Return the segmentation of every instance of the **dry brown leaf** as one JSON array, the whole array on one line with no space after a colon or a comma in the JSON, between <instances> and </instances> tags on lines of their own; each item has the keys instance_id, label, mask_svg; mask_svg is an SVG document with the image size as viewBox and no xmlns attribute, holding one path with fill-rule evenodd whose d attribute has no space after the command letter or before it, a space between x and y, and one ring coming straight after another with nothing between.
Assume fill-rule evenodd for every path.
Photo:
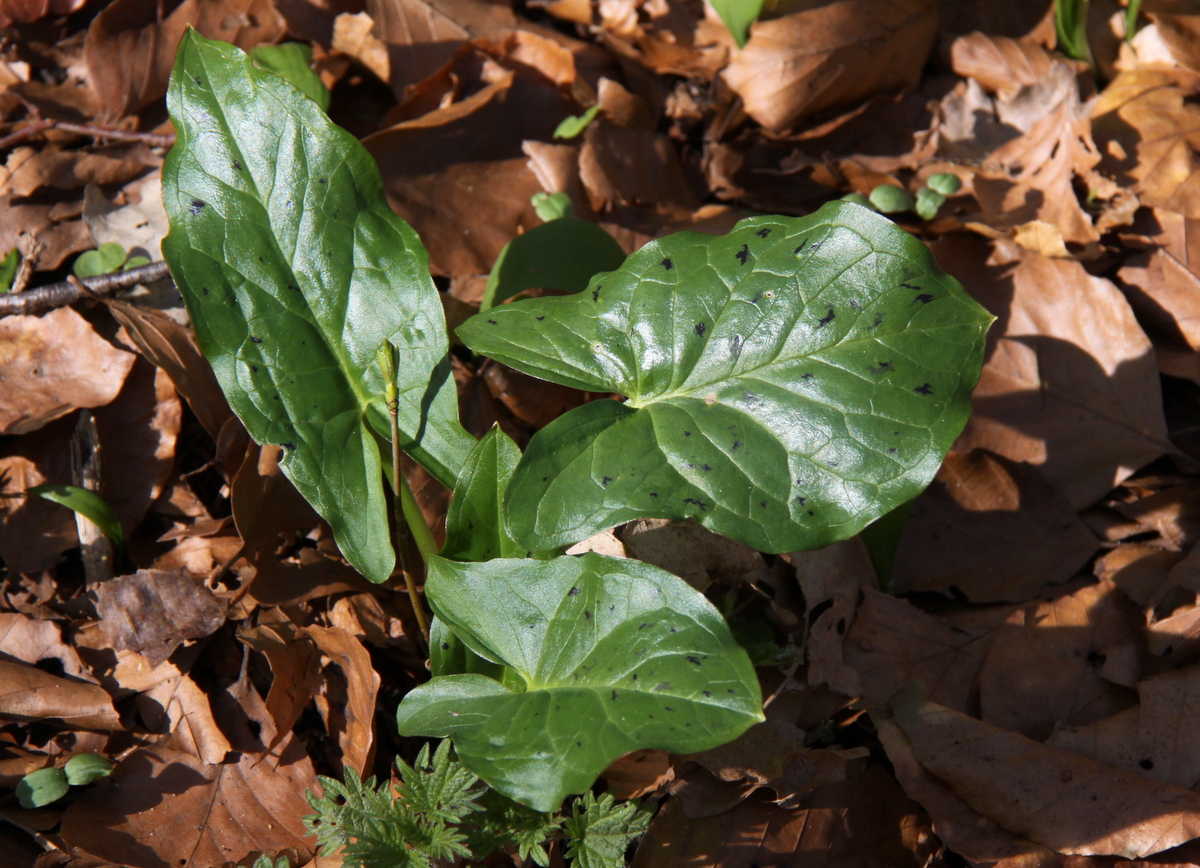
<instances>
[{"instance_id":1,"label":"dry brown leaf","mask_svg":"<svg viewBox=\"0 0 1200 868\"><path fill-rule=\"evenodd\" d=\"M726 83L742 98L746 113L770 130L782 130L804 117L829 108L848 105L869 96L915 87L937 34L937 3L930 0L830 0L782 17L753 24L747 46L735 55L723 74Z\"/></svg>"},{"instance_id":2,"label":"dry brown leaf","mask_svg":"<svg viewBox=\"0 0 1200 868\"><path fill-rule=\"evenodd\" d=\"M300 742L288 735L279 758L240 753L236 762L210 765L190 753L168 747L137 751L119 765L111 778L104 779L66 810L61 834L69 844L91 854L134 868L163 868L167 865L219 866L238 861L255 851L293 849L310 854L312 843L305 839L301 817L312 812L303 794L306 788L316 784L315 772Z\"/></svg>"},{"instance_id":3,"label":"dry brown leaf","mask_svg":"<svg viewBox=\"0 0 1200 868\"><path fill-rule=\"evenodd\" d=\"M43 660L54 660L59 662L65 675L76 679L92 681L91 675L86 671L77 651L63 641L59 626L55 622L36 619L12 612L2 612L0 616L0 656L33 665Z\"/></svg>"},{"instance_id":4,"label":"dry brown leaf","mask_svg":"<svg viewBox=\"0 0 1200 868\"><path fill-rule=\"evenodd\" d=\"M1185 558L1181 552L1165 550L1160 546L1144 543L1124 543L1098 559L1094 566L1094 572L1097 577L1115 585L1141 608L1152 612L1159 601L1163 599L1174 585L1171 575L1171 570Z\"/></svg>"},{"instance_id":5,"label":"dry brown leaf","mask_svg":"<svg viewBox=\"0 0 1200 868\"><path fill-rule=\"evenodd\" d=\"M214 765L224 763L233 746L215 719L211 700L189 675L181 673L173 676L159 666L152 672L168 676L136 697L136 701L141 716L147 727L153 732L172 733L171 744L202 762Z\"/></svg>"},{"instance_id":6,"label":"dry brown leaf","mask_svg":"<svg viewBox=\"0 0 1200 868\"><path fill-rule=\"evenodd\" d=\"M1149 0L1141 5L1141 12L1151 19L1171 55L1178 63L1195 71L1200 71L1200 5L1193 0Z\"/></svg>"},{"instance_id":7,"label":"dry brown leaf","mask_svg":"<svg viewBox=\"0 0 1200 868\"><path fill-rule=\"evenodd\" d=\"M575 389L535 378L498 363L485 365L480 374L494 398L502 403L517 419L535 429L539 429L569 410L586 402L587 394Z\"/></svg>"},{"instance_id":8,"label":"dry brown leaf","mask_svg":"<svg viewBox=\"0 0 1200 868\"><path fill-rule=\"evenodd\" d=\"M1052 65L1051 57L1044 47L1031 38L1013 39L1002 36L993 36L977 31L954 40L950 48L952 67L956 74L977 80L985 89L998 94L1003 100L1009 100L1017 95L1021 87L1035 84L1046 76Z\"/></svg>"},{"instance_id":9,"label":"dry brown leaf","mask_svg":"<svg viewBox=\"0 0 1200 868\"><path fill-rule=\"evenodd\" d=\"M1001 318L989 331L985 365L973 398L974 414L955 446L959 449L983 448L1035 466L1076 509L1090 505L1144 464L1174 449L1167 438L1156 365L1150 344L1121 293L1107 280L1090 276L1077 261L1052 260L1006 242L996 242L989 256L989 244L966 236L945 236L934 247L940 265L959 279L974 298Z\"/></svg>"},{"instance_id":10,"label":"dry brown leaf","mask_svg":"<svg viewBox=\"0 0 1200 868\"><path fill-rule=\"evenodd\" d=\"M12 573L30 573L54 567L63 551L78 546L78 536L73 513L68 509L38 497L26 498L0 499L0 555ZM69 484L71 480L69 443L73 425L71 420L64 419L43 428L36 437L18 439L11 454L0 459L0 474L5 494L19 494L34 486L45 484Z\"/></svg>"},{"instance_id":11,"label":"dry brown leaf","mask_svg":"<svg viewBox=\"0 0 1200 868\"><path fill-rule=\"evenodd\" d=\"M10 195L0 196L0 246L5 250L19 248L28 252L31 245L41 245L37 259L39 267L49 269L59 268L67 258L82 251L94 248L95 244L85 222L69 209L63 210L55 203L49 204L35 200L20 199Z\"/></svg>"},{"instance_id":12,"label":"dry brown leaf","mask_svg":"<svg viewBox=\"0 0 1200 868\"><path fill-rule=\"evenodd\" d=\"M7 382L23 384L21 389L6 389L0 396L0 434L20 434L36 430L51 421L82 407L92 408L108 404L118 395L136 358L133 354L117 349L100 337L80 315L70 308L61 308L43 316L9 316L0 321L0 378Z\"/></svg>"},{"instance_id":13,"label":"dry brown leaf","mask_svg":"<svg viewBox=\"0 0 1200 868\"><path fill-rule=\"evenodd\" d=\"M643 749L625 755L610 763L602 775L608 786L607 792L617 799L639 798L658 789L674 779L674 769L667 751L656 749Z\"/></svg>"},{"instance_id":14,"label":"dry brown leaf","mask_svg":"<svg viewBox=\"0 0 1200 868\"><path fill-rule=\"evenodd\" d=\"M122 184L141 174L147 164L137 157L146 155L144 151L135 147L123 146L113 149L60 150L52 145L38 149L30 147L15 148L9 155L5 167L0 170L0 191L7 195L27 197L44 187L75 191L90 184Z\"/></svg>"},{"instance_id":15,"label":"dry brown leaf","mask_svg":"<svg viewBox=\"0 0 1200 868\"><path fill-rule=\"evenodd\" d=\"M973 602L1025 601L1047 584L1063 582L1076 574L1100 544L1069 506L1032 468L982 450L948 454L931 487L918 497L902 534L893 570L893 584L896 591L933 591L958 594Z\"/></svg>"},{"instance_id":16,"label":"dry brown leaf","mask_svg":"<svg viewBox=\"0 0 1200 868\"><path fill-rule=\"evenodd\" d=\"M702 528L691 521L676 521L661 519L642 519L627 524L621 532L621 540L630 556L678 575L702 592L713 580L733 581L753 578L767 569L762 557L750 547Z\"/></svg>"},{"instance_id":17,"label":"dry brown leaf","mask_svg":"<svg viewBox=\"0 0 1200 868\"><path fill-rule=\"evenodd\" d=\"M344 704L338 709L329 702L329 685L326 681L324 701L317 704L323 713L328 731L337 736L342 752L342 765L352 768L362 776L367 774L374 752L373 727L377 695L381 681L379 674L373 669L369 653L357 639L342 629L313 626L303 628L302 634L310 638L329 660L341 669L346 681Z\"/></svg>"},{"instance_id":18,"label":"dry brown leaf","mask_svg":"<svg viewBox=\"0 0 1200 868\"><path fill-rule=\"evenodd\" d=\"M1200 668L1190 667L1143 680L1138 687L1141 702L1135 755L1137 766L1148 779L1192 790L1200 779Z\"/></svg>"},{"instance_id":19,"label":"dry brown leaf","mask_svg":"<svg viewBox=\"0 0 1200 868\"><path fill-rule=\"evenodd\" d=\"M0 5L0 28L9 28L14 22L31 23L48 15L65 16L81 8L87 0L4 0Z\"/></svg>"},{"instance_id":20,"label":"dry brown leaf","mask_svg":"<svg viewBox=\"0 0 1200 868\"><path fill-rule=\"evenodd\" d=\"M309 530L319 522L318 516L283 473L278 463L284 449L277 446L251 443L231 485L231 497L233 516L249 557L273 557L280 544L280 537L286 535L290 543L300 530Z\"/></svg>"},{"instance_id":21,"label":"dry brown leaf","mask_svg":"<svg viewBox=\"0 0 1200 868\"><path fill-rule=\"evenodd\" d=\"M337 600L328 614L331 625L345 630L366 644L382 647L408 646L412 644L405 634L400 614L395 605L395 598L391 595L381 598L374 594L354 594Z\"/></svg>"},{"instance_id":22,"label":"dry brown leaf","mask_svg":"<svg viewBox=\"0 0 1200 868\"><path fill-rule=\"evenodd\" d=\"M1138 768L1138 733L1141 722L1141 712L1139 706L1133 706L1109 717L1084 726L1063 728L1055 731L1046 741L1049 746L1078 753L1113 767L1137 772Z\"/></svg>"},{"instance_id":23,"label":"dry brown leaf","mask_svg":"<svg viewBox=\"0 0 1200 868\"><path fill-rule=\"evenodd\" d=\"M164 95L178 45L189 25L206 37L231 42L246 51L264 42L273 42L284 34L286 26L271 0L185 0L164 17L163 8L153 0L116 0L101 10L89 27L85 44L85 56L90 82L99 103L101 119L111 122L135 112Z\"/></svg>"},{"instance_id":24,"label":"dry brown leaf","mask_svg":"<svg viewBox=\"0 0 1200 868\"><path fill-rule=\"evenodd\" d=\"M1200 836L1200 795L1182 789L1150 782L1136 774L1108 767L1082 756L1044 745L929 702L899 702L894 719L911 742L914 756L923 767L949 785L966 804L1003 827L1060 853L1138 858L1157 853Z\"/></svg>"},{"instance_id":25,"label":"dry brown leaf","mask_svg":"<svg viewBox=\"0 0 1200 868\"><path fill-rule=\"evenodd\" d=\"M72 727L110 731L123 729L109 694L97 685L68 680L27 665L0 660L0 718L24 722L57 719Z\"/></svg>"},{"instance_id":26,"label":"dry brown leaf","mask_svg":"<svg viewBox=\"0 0 1200 868\"><path fill-rule=\"evenodd\" d=\"M165 660L182 642L211 635L225 623L225 608L210 591L183 573L140 569L135 575L116 577L96 587L101 629L113 649L139 652L155 665Z\"/></svg>"},{"instance_id":27,"label":"dry brown leaf","mask_svg":"<svg viewBox=\"0 0 1200 868\"><path fill-rule=\"evenodd\" d=\"M375 22L367 12L354 13L346 12L338 15L333 24L331 46L333 50L353 58L369 70L384 83L390 81L390 63L387 45L374 34Z\"/></svg>"},{"instance_id":28,"label":"dry brown leaf","mask_svg":"<svg viewBox=\"0 0 1200 868\"><path fill-rule=\"evenodd\" d=\"M922 695L954 708L970 711L977 708L980 671L996 629L1011 610L1010 606L986 611L987 622L958 625L925 613L906 601L874 590L865 590L864 598L844 639L843 654L846 664L857 673L861 688L856 694L878 703L884 702L900 689L915 682L920 682Z\"/></svg>"},{"instance_id":29,"label":"dry brown leaf","mask_svg":"<svg viewBox=\"0 0 1200 868\"><path fill-rule=\"evenodd\" d=\"M267 657L274 678L264 703L278 733L290 732L313 697L319 689L323 680L320 659L320 652L310 638L299 634L295 626L285 621L239 630L238 639ZM276 744L270 744L267 749L273 749Z\"/></svg>"}]
</instances>

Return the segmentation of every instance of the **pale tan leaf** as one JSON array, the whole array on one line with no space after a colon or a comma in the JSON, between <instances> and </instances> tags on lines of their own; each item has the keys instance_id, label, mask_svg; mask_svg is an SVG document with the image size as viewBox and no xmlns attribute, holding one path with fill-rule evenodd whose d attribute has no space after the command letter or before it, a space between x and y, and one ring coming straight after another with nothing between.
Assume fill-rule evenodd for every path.
<instances>
[{"instance_id":1,"label":"pale tan leaf","mask_svg":"<svg viewBox=\"0 0 1200 868\"><path fill-rule=\"evenodd\" d=\"M109 694L98 686L58 677L31 666L0 660L0 718L24 722L58 719L73 727L111 731L123 729Z\"/></svg>"},{"instance_id":2,"label":"pale tan leaf","mask_svg":"<svg viewBox=\"0 0 1200 868\"><path fill-rule=\"evenodd\" d=\"M344 630L313 625L303 629L302 634L311 638L321 652L343 671L346 681L345 703L336 709L326 703L325 714L327 726L331 734L336 734L342 753L343 765L354 769L361 775L367 775L374 752L374 718L377 696L381 681L379 674L373 669L369 653L358 640Z\"/></svg>"}]
</instances>

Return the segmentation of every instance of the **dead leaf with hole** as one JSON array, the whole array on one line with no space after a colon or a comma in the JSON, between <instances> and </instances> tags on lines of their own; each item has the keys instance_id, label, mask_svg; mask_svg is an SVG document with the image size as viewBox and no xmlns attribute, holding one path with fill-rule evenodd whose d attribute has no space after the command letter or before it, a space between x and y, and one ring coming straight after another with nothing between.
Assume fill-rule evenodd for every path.
<instances>
[{"instance_id":1,"label":"dead leaf with hole","mask_svg":"<svg viewBox=\"0 0 1200 868\"><path fill-rule=\"evenodd\" d=\"M358 640L344 630L313 625L305 628L301 634L310 638L327 658L340 669L345 679L344 703L337 705L330 701L328 680L318 703L329 732L336 735L341 748L343 765L353 769L361 775L367 775L374 752L374 719L377 696L381 680L372 665L369 653Z\"/></svg>"},{"instance_id":2,"label":"dead leaf with hole","mask_svg":"<svg viewBox=\"0 0 1200 868\"><path fill-rule=\"evenodd\" d=\"M981 719L1041 741L1058 727L1082 725L1106 718L1134 703L1133 693L1100 677L1101 654L1136 637L1144 623L1138 608L1113 584L1101 582L1049 601L1032 604L1017 611L993 634L980 674Z\"/></svg>"},{"instance_id":3,"label":"dead leaf with hole","mask_svg":"<svg viewBox=\"0 0 1200 868\"><path fill-rule=\"evenodd\" d=\"M1159 388L1158 373L1150 343L1136 321L1127 301L1110 281L1090 276L1078 262L1050 259L1001 240L992 245L966 236L946 236L933 246L940 265L962 282L969 293L999 318L988 334L985 365L973 398L974 413L956 444L956 449L984 448L1013 460L1032 463L1077 510L1091 504L1140 467L1175 449L1168 440Z\"/></svg>"},{"instance_id":4,"label":"dead leaf with hole","mask_svg":"<svg viewBox=\"0 0 1200 868\"><path fill-rule=\"evenodd\" d=\"M745 49L735 54L723 75L725 82L743 101L746 113L770 130L782 130L803 118L829 108L849 105L868 96L914 88L936 37L938 4L929 0L830 0L804 6L802 11L753 24Z\"/></svg>"},{"instance_id":5,"label":"dead leaf with hole","mask_svg":"<svg viewBox=\"0 0 1200 868\"><path fill-rule=\"evenodd\" d=\"M1065 500L1032 468L982 450L948 454L933 484L917 498L902 534L893 569L893 586L896 591L931 591L964 596L973 603L1026 601L1046 585L1064 582L1080 570L1100 544Z\"/></svg>"},{"instance_id":6,"label":"dead leaf with hole","mask_svg":"<svg viewBox=\"0 0 1200 868\"><path fill-rule=\"evenodd\" d=\"M43 316L9 316L0 320L0 378L7 382L23 384L21 389L5 389L0 396L0 434L22 434L34 430L81 407L92 408L106 405L117 397L136 359L135 355L116 348L99 336L81 316L70 308L61 308Z\"/></svg>"},{"instance_id":7,"label":"dead leaf with hole","mask_svg":"<svg viewBox=\"0 0 1200 868\"><path fill-rule=\"evenodd\" d=\"M101 629L115 650L137 651L156 665L164 660L184 641L209 636L225 623L225 608L208 590L183 573L140 569L135 575L116 577L96 587Z\"/></svg>"},{"instance_id":8,"label":"dead leaf with hole","mask_svg":"<svg viewBox=\"0 0 1200 868\"><path fill-rule=\"evenodd\" d=\"M112 731L123 729L108 692L93 684L67 680L27 665L0 660L0 719L25 722L59 720L71 727Z\"/></svg>"},{"instance_id":9,"label":"dead leaf with hole","mask_svg":"<svg viewBox=\"0 0 1200 868\"><path fill-rule=\"evenodd\" d=\"M911 742L914 757L924 768L950 786L963 801L1004 828L1061 853L1084 855L1112 855L1133 859L1161 852L1200 836L1200 795L1180 788L1151 782L1136 774L1108 767L1082 756L1050 747L926 701L907 701L895 708L895 721Z\"/></svg>"}]
</instances>

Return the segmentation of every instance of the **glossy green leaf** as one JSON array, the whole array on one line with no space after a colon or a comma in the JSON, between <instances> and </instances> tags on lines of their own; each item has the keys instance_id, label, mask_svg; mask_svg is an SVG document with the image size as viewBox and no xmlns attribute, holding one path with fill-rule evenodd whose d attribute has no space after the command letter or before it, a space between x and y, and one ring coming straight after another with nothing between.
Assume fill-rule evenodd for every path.
<instances>
[{"instance_id":1,"label":"glossy green leaf","mask_svg":"<svg viewBox=\"0 0 1200 868\"><path fill-rule=\"evenodd\" d=\"M569 139L574 138L581 134L594 119L600 110L600 105L596 104L587 109L582 115L568 117L561 121L552 135L556 139Z\"/></svg>"},{"instance_id":2,"label":"glossy green leaf","mask_svg":"<svg viewBox=\"0 0 1200 868\"><path fill-rule=\"evenodd\" d=\"M14 247L0 262L0 295L10 291L21 261L21 256L19 250Z\"/></svg>"},{"instance_id":3,"label":"glossy green leaf","mask_svg":"<svg viewBox=\"0 0 1200 868\"><path fill-rule=\"evenodd\" d=\"M249 53L256 66L282 77L315 102L324 111L328 111L331 97L330 92L312 68L312 49L310 45L294 42L277 45L264 44L256 47Z\"/></svg>"},{"instance_id":4,"label":"glossy green leaf","mask_svg":"<svg viewBox=\"0 0 1200 868\"><path fill-rule=\"evenodd\" d=\"M713 8L727 27L740 48L744 47L748 40L750 26L757 19L761 12L764 4L763 0L711 0Z\"/></svg>"},{"instance_id":5,"label":"glossy green leaf","mask_svg":"<svg viewBox=\"0 0 1200 868\"><path fill-rule=\"evenodd\" d=\"M626 254L614 238L594 223L571 217L562 217L542 224L516 237L503 248L491 272L481 303L481 310L485 311L525 290L542 287L572 293L582 291L595 274L617 268L623 263Z\"/></svg>"},{"instance_id":6,"label":"glossy green leaf","mask_svg":"<svg viewBox=\"0 0 1200 868\"><path fill-rule=\"evenodd\" d=\"M76 786L86 785L111 774L114 766L109 760L102 756L95 754L78 754L67 761L63 768L67 782L71 785Z\"/></svg>"},{"instance_id":7,"label":"glossy green leaf","mask_svg":"<svg viewBox=\"0 0 1200 868\"><path fill-rule=\"evenodd\" d=\"M744 220L726 237L681 233L653 242L634 254L619 271L596 276L588 290L575 296L520 301L480 314L458 328L468 346L527 373L581 389L627 395L628 402L592 401L563 415L533 436L506 495L506 515L513 538L533 552L575 542L607 527L640 517L690 518L767 553L817 548L849 536L926 487L970 414L969 396L980 372L986 330L993 318L937 267L925 246L885 218L851 203L831 203L807 218L759 217Z\"/></svg>"},{"instance_id":8,"label":"glossy green leaf","mask_svg":"<svg viewBox=\"0 0 1200 868\"><path fill-rule=\"evenodd\" d=\"M26 490L27 496L36 496L66 507L86 517L104 533L118 550L123 549L124 543L122 527L118 518L109 505L98 495L93 492L76 486L50 484L32 487Z\"/></svg>"},{"instance_id":9,"label":"glossy green leaf","mask_svg":"<svg viewBox=\"0 0 1200 868\"><path fill-rule=\"evenodd\" d=\"M452 560L483 561L498 557L520 557L527 553L510 538L504 525L502 509L503 496L521 456L519 447L495 425L479 442L469 455L460 474L447 514L445 540L441 555Z\"/></svg>"},{"instance_id":10,"label":"glossy green leaf","mask_svg":"<svg viewBox=\"0 0 1200 868\"><path fill-rule=\"evenodd\" d=\"M240 50L189 31L181 45L168 94L178 138L163 170L163 198L172 228L162 249L186 301L201 346L233 408L256 441L284 447L283 471L329 524L345 557L371 580L383 581L395 565L383 486L379 439L388 437L389 425L376 351L386 342L399 348L399 417L403 448L445 485L452 486L474 441L459 424L442 307L427 268L427 256L414 231L388 208L376 165L354 137L332 124L318 107L277 76L254 67Z\"/></svg>"},{"instance_id":11,"label":"glossy green leaf","mask_svg":"<svg viewBox=\"0 0 1200 868\"><path fill-rule=\"evenodd\" d=\"M115 242L106 242L96 249L84 252L77 257L73 265L73 272L79 279L84 279L110 273L120 268L125 263L127 255L123 246Z\"/></svg>"},{"instance_id":12,"label":"glossy green leaf","mask_svg":"<svg viewBox=\"0 0 1200 868\"><path fill-rule=\"evenodd\" d=\"M41 769L27 774L17 783L16 792L20 805L27 809L43 807L60 799L68 793L69 787L66 776L62 769L50 767Z\"/></svg>"},{"instance_id":13,"label":"glossy green leaf","mask_svg":"<svg viewBox=\"0 0 1200 868\"><path fill-rule=\"evenodd\" d=\"M585 791L612 759L638 748L661 748L682 754L709 749L732 739L762 718L760 691L753 667L715 608L680 578L644 563L589 554L552 560L496 560L476 565L433 558L425 591L435 611L475 653L508 667L515 677L510 687L478 673L438 677L408 693L398 708L401 735L452 736L462 764L500 792L539 811L554 811L567 794Z\"/></svg>"}]
</instances>

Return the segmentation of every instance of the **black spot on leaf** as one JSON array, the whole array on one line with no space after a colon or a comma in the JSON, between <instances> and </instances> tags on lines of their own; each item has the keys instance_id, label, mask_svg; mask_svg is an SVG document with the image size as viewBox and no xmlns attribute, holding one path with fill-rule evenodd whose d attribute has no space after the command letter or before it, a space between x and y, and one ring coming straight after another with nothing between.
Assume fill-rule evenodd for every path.
<instances>
[{"instance_id":1,"label":"black spot on leaf","mask_svg":"<svg viewBox=\"0 0 1200 868\"><path fill-rule=\"evenodd\" d=\"M807 381L814 379L815 375L810 372L805 372L800 379Z\"/></svg>"},{"instance_id":2,"label":"black spot on leaf","mask_svg":"<svg viewBox=\"0 0 1200 868\"><path fill-rule=\"evenodd\" d=\"M732 445L731 451L737 451L742 445L740 441L735 440Z\"/></svg>"},{"instance_id":3,"label":"black spot on leaf","mask_svg":"<svg viewBox=\"0 0 1200 868\"><path fill-rule=\"evenodd\" d=\"M690 663L698 666L702 665L700 659L694 656L687 656L685 659Z\"/></svg>"},{"instance_id":4,"label":"black spot on leaf","mask_svg":"<svg viewBox=\"0 0 1200 868\"><path fill-rule=\"evenodd\" d=\"M903 282L899 285L902 287L913 291L920 292L922 287L913 285L907 282Z\"/></svg>"},{"instance_id":5,"label":"black spot on leaf","mask_svg":"<svg viewBox=\"0 0 1200 868\"><path fill-rule=\"evenodd\" d=\"M580 591L578 587L572 587L569 592L569 596L573 597L578 595Z\"/></svg>"},{"instance_id":6,"label":"black spot on leaf","mask_svg":"<svg viewBox=\"0 0 1200 868\"><path fill-rule=\"evenodd\" d=\"M490 324L495 325L498 323L495 320L489 319L486 321Z\"/></svg>"},{"instance_id":7,"label":"black spot on leaf","mask_svg":"<svg viewBox=\"0 0 1200 868\"><path fill-rule=\"evenodd\" d=\"M592 294L593 301L596 302L598 301L598 298L602 289L602 286L597 286L594 290Z\"/></svg>"},{"instance_id":8,"label":"black spot on leaf","mask_svg":"<svg viewBox=\"0 0 1200 868\"><path fill-rule=\"evenodd\" d=\"M696 324L695 331L698 336L703 336L706 331L706 324L702 322Z\"/></svg>"},{"instance_id":9,"label":"black spot on leaf","mask_svg":"<svg viewBox=\"0 0 1200 868\"><path fill-rule=\"evenodd\" d=\"M237 160L233 160L233 168L238 171L242 170L242 164Z\"/></svg>"},{"instance_id":10,"label":"black spot on leaf","mask_svg":"<svg viewBox=\"0 0 1200 868\"><path fill-rule=\"evenodd\" d=\"M707 464L702 464L701 469L705 472L710 472L712 468L711 467L711 466Z\"/></svg>"},{"instance_id":11,"label":"black spot on leaf","mask_svg":"<svg viewBox=\"0 0 1200 868\"><path fill-rule=\"evenodd\" d=\"M258 345L263 343L263 339L256 337L251 336L250 340L255 344Z\"/></svg>"},{"instance_id":12,"label":"black spot on leaf","mask_svg":"<svg viewBox=\"0 0 1200 868\"><path fill-rule=\"evenodd\" d=\"M188 208L189 213L196 215L206 206L206 203L198 199L193 199Z\"/></svg>"},{"instance_id":13,"label":"black spot on leaf","mask_svg":"<svg viewBox=\"0 0 1200 868\"><path fill-rule=\"evenodd\" d=\"M870 327L872 329L876 328L881 325L884 321L885 315L881 313L876 316L874 321Z\"/></svg>"},{"instance_id":14,"label":"black spot on leaf","mask_svg":"<svg viewBox=\"0 0 1200 868\"><path fill-rule=\"evenodd\" d=\"M691 436L691 433L693 432L685 430L684 433L683 431L685 437L687 436Z\"/></svg>"},{"instance_id":15,"label":"black spot on leaf","mask_svg":"<svg viewBox=\"0 0 1200 868\"><path fill-rule=\"evenodd\" d=\"M281 444L285 449L290 450L294 450L298 447L291 441Z\"/></svg>"},{"instance_id":16,"label":"black spot on leaf","mask_svg":"<svg viewBox=\"0 0 1200 868\"><path fill-rule=\"evenodd\" d=\"M651 491L650 496L654 498L658 498L660 493L656 492L652 492Z\"/></svg>"},{"instance_id":17,"label":"black spot on leaf","mask_svg":"<svg viewBox=\"0 0 1200 868\"><path fill-rule=\"evenodd\" d=\"M589 621L592 619L592 614L590 610L585 610L585 619Z\"/></svg>"},{"instance_id":18,"label":"black spot on leaf","mask_svg":"<svg viewBox=\"0 0 1200 868\"><path fill-rule=\"evenodd\" d=\"M601 483L602 487L607 487L614 479L606 476L602 478Z\"/></svg>"},{"instance_id":19,"label":"black spot on leaf","mask_svg":"<svg viewBox=\"0 0 1200 868\"><path fill-rule=\"evenodd\" d=\"M201 290L202 290L202 294L206 296L210 293L207 287L202 287Z\"/></svg>"},{"instance_id":20,"label":"black spot on leaf","mask_svg":"<svg viewBox=\"0 0 1200 868\"><path fill-rule=\"evenodd\" d=\"M914 391L920 394L925 395L932 395L933 391L931 385L927 382L916 388L915 387Z\"/></svg>"},{"instance_id":21,"label":"black spot on leaf","mask_svg":"<svg viewBox=\"0 0 1200 868\"><path fill-rule=\"evenodd\" d=\"M768 501L764 501L766 500L760 502L760 506L765 509L768 505Z\"/></svg>"},{"instance_id":22,"label":"black spot on leaf","mask_svg":"<svg viewBox=\"0 0 1200 868\"><path fill-rule=\"evenodd\" d=\"M702 695L707 698L711 697L712 695L710 691L704 690L703 692L702 690Z\"/></svg>"},{"instance_id":23,"label":"black spot on leaf","mask_svg":"<svg viewBox=\"0 0 1200 868\"><path fill-rule=\"evenodd\" d=\"M448 650L450 647L448 643L446 642L442 642L440 647L444 650Z\"/></svg>"},{"instance_id":24,"label":"black spot on leaf","mask_svg":"<svg viewBox=\"0 0 1200 868\"><path fill-rule=\"evenodd\" d=\"M197 86L203 86L203 82L201 78L197 77L194 77L194 81Z\"/></svg>"},{"instance_id":25,"label":"black spot on leaf","mask_svg":"<svg viewBox=\"0 0 1200 868\"><path fill-rule=\"evenodd\" d=\"M809 516L813 516L814 515L814 511L812 510L808 510L807 513Z\"/></svg>"},{"instance_id":26,"label":"black spot on leaf","mask_svg":"<svg viewBox=\"0 0 1200 868\"><path fill-rule=\"evenodd\" d=\"M546 318L543 316L539 316L535 319L540 322L544 320Z\"/></svg>"},{"instance_id":27,"label":"black spot on leaf","mask_svg":"<svg viewBox=\"0 0 1200 868\"><path fill-rule=\"evenodd\" d=\"M692 498L687 498L682 502L693 504L699 507L703 511L707 511L708 505L704 502L700 500Z\"/></svg>"},{"instance_id":28,"label":"black spot on leaf","mask_svg":"<svg viewBox=\"0 0 1200 868\"><path fill-rule=\"evenodd\" d=\"M918 301L926 304L933 300L934 300L934 296L930 294L926 293L922 293L916 297L916 301Z\"/></svg>"},{"instance_id":29,"label":"black spot on leaf","mask_svg":"<svg viewBox=\"0 0 1200 868\"><path fill-rule=\"evenodd\" d=\"M821 246L823 242L816 242L811 245L809 252L816 252Z\"/></svg>"},{"instance_id":30,"label":"black spot on leaf","mask_svg":"<svg viewBox=\"0 0 1200 868\"><path fill-rule=\"evenodd\" d=\"M257 366L251 364L251 368L252 372L256 373L258 370Z\"/></svg>"},{"instance_id":31,"label":"black spot on leaf","mask_svg":"<svg viewBox=\"0 0 1200 868\"><path fill-rule=\"evenodd\" d=\"M664 258L661 263L665 270L670 270L674 267L672 261L668 258Z\"/></svg>"},{"instance_id":32,"label":"black spot on leaf","mask_svg":"<svg viewBox=\"0 0 1200 868\"><path fill-rule=\"evenodd\" d=\"M807 238L801 242L801 244L794 249L794 254L798 255L804 250L807 245Z\"/></svg>"},{"instance_id":33,"label":"black spot on leaf","mask_svg":"<svg viewBox=\"0 0 1200 868\"><path fill-rule=\"evenodd\" d=\"M832 322L837 317L833 308L829 308L826 316L818 320L817 328L822 328Z\"/></svg>"},{"instance_id":34,"label":"black spot on leaf","mask_svg":"<svg viewBox=\"0 0 1200 868\"><path fill-rule=\"evenodd\" d=\"M741 250L735 254L736 257L742 265L746 264L749 257L749 250L747 244L743 244Z\"/></svg>"},{"instance_id":35,"label":"black spot on leaf","mask_svg":"<svg viewBox=\"0 0 1200 868\"><path fill-rule=\"evenodd\" d=\"M756 235L761 238L765 238L768 237L772 229L768 227L763 227L756 231Z\"/></svg>"},{"instance_id":36,"label":"black spot on leaf","mask_svg":"<svg viewBox=\"0 0 1200 868\"><path fill-rule=\"evenodd\" d=\"M300 292L300 290L297 286L293 285L289 285L287 289L294 291L298 293Z\"/></svg>"},{"instance_id":37,"label":"black spot on leaf","mask_svg":"<svg viewBox=\"0 0 1200 868\"><path fill-rule=\"evenodd\" d=\"M802 506L806 504L808 498L801 496L797 496L796 500L797 500L798 504Z\"/></svg>"},{"instance_id":38,"label":"black spot on leaf","mask_svg":"<svg viewBox=\"0 0 1200 868\"><path fill-rule=\"evenodd\" d=\"M893 447L889 448L889 453L895 454L898 450L897 447Z\"/></svg>"},{"instance_id":39,"label":"black spot on leaf","mask_svg":"<svg viewBox=\"0 0 1200 868\"><path fill-rule=\"evenodd\" d=\"M318 178L318 183L323 185L327 183L326 179L324 178Z\"/></svg>"},{"instance_id":40,"label":"black spot on leaf","mask_svg":"<svg viewBox=\"0 0 1200 868\"><path fill-rule=\"evenodd\" d=\"M611 691L611 697L614 701L618 699L618 694L616 690Z\"/></svg>"}]
</instances>

